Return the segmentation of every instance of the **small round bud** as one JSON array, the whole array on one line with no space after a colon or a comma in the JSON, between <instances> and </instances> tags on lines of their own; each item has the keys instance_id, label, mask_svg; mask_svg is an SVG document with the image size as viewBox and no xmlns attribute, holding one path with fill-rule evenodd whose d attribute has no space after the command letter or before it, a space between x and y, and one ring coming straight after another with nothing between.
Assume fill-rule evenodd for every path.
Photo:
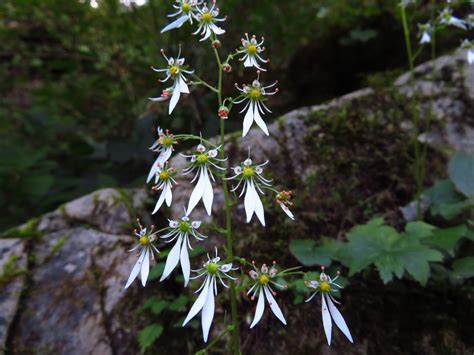
<instances>
[{"instance_id":1,"label":"small round bud","mask_svg":"<svg viewBox=\"0 0 474 355\"><path fill-rule=\"evenodd\" d=\"M218 116L222 119L227 119L228 117L229 112L229 108L226 106L220 106L218 110Z\"/></svg>"},{"instance_id":2,"label":"small round bud","mask_svg":"<svg viewBox=\"0 0 474 355\"><path fill-rule=\"evenodd\" d=\"M224 63L222 67L223 71L226 73L230 73L232 70L232 66L230 64L226 63Z\"/></svg>"},{"instance_id":3,"label":"small round bud","mask_svg":"<svg viewBox=\"0 0 474 355\"><path fill-rule=\"evenodd\" d=\"M215 39L212 43L212 47L216 49L219 49L222 45L220 41L216 39L216 41Z\"/></svg>"}]
</instances>

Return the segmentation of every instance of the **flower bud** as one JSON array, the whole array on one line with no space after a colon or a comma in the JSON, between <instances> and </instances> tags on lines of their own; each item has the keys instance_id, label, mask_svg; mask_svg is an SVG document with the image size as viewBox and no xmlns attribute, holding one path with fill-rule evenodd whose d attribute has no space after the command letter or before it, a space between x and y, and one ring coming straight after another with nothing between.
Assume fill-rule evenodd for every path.
<instances>
[{"instance_id":1,"label":"flower bud","mask_svg":"<svg viewBox=\"0 0 474 355\"><path fill-rule=\"evenodd\" d=\"M218 116L222 119L226 119L228 118L229 108L225 106L221 106L218 111Z\"/></svg>"},{"instance_id":2,"label":"flower bud","mask_svg":"<svg viewBox=\"0 0 474 355\"><path fill-rule=\"evenodd\" d=\"M232 66L230 64L226 63L224 63L222 67L223 71L226 73L230 73L232 70Z\"/></svg>"},{"instance_id":3,"label":"flower bud","mask_svg":"<svg viewBox=\"0 0 474 355\"><path fill-rule=\"evenodd\" d=\"M219 49L221 47L221 43L220 41L216 39L216 41L215 39L212 43L212 47L216 49Z\"/></svg>"}]
</instances>

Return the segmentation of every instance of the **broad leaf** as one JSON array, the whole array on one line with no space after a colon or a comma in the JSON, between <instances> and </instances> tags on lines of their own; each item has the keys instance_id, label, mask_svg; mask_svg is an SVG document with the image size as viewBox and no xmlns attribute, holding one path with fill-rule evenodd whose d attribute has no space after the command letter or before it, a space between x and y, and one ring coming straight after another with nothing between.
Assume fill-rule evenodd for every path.
<instances>
[{"instance_id":1,"label":"broad leaf","mask_svg":"<svg viewBox=\"0 0 474 355\"><path fill-rule=\"evenodd\" d=\"M304 239L302 240L295 240L291 241L290 246L290 252L294 255L296 259L304 265L309 266L320 265L329 266L331 262L330 255L328 255L327 251L316 246L316 241L308 239Z\"/></svg>"},{"instance_id":2,"label":"broad leaf","mask_svg":"<svg viewBox=\"0 0 474 355\"><path fill-rule=\"evenodd\" d=\"M454 183L458 191L459 191L468 197L474 197L474 156L468 154L464 152L458 152L449 162L448 170L449 176Z\"/></svg>"},{"instance_id":3,"label":"broad leaf","mask_svg":"<svg viewBox=\"0 0 474 355\"><path fill-rule=\"evenodd\" d=\"M471 257L467 257L456 260L453 264L453 276L460 279L465 278L469 278L474 277L474 256L469 256Z\"/></svg>"},{"instance_id":4,"label":"broad leaf","mask_svg":"<svg viewBox=\"0 0 474 355\"><path fill-rule=\"evenodd\" d=\"M160 324L155 323L148 326L140 331L138 335L139 344L141 353L142 353L152 345L161 335L163 331L163 326Z\"/></svg>"}]
</instances>

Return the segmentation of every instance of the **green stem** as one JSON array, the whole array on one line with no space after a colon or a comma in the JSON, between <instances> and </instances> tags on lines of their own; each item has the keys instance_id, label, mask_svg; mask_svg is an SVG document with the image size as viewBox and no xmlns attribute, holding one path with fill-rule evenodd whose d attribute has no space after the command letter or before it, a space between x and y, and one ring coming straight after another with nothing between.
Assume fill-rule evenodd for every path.
<instances>
[{"instance_id":1,"label":"green stem","mask_svg":"<svg viewBox=\"0 0 474 355\"><path fill-rule=\"evenodd\" d=\"M226 209L226 254L227 260L233 260L234 257L233 252L232 229L231 216L231 202L229 194L228 184L226 178L227 173L224 171L222 180L225 205ZM237 316L237 301L236 286L234 281L230 279L231 317L233 328L232 332L233 354L237 355L241 355L240 346L239 326ZM222 63L218 52L216 48L213 48L219 69L218 76L217 94L218 98L219 106L222 106L222 78L223 74ZM220 158L225 160L225 119L220 119L220 133L221 143Z\"/></svg>"},{"instance_id":2,"label":"green stem","mask_svg":"<svg viewBox=\"0 0 474 355\"><path fill-rule=\"evenodd\" d=\"M212 91L216 93L218 93L218 89L217 89L213 86L208 83L195 74L192 74L192 76L198 81L189 83L191 84L198 85L203 85L210 89Z\"/></svg>"},{"instance_id":3,"label":"green stem","mask_svg":"<svg viewBox=\"0 0 474 355\"><path fill-rule=\"evenodd\" d=\"M401 5L401 15L403 28L410 73L410 82L413 90L411 104L411 110L413 115L414 133L413 141L415 154L415 169L416 191L416 215L418 221L422 218L421 202L422 184L423 180L422 175L422 170L420 149L420 145L418 140L419 132L419 118L418 104L416 96L416 91L414 85L415 81L414 60L410 36L405 7Z\"/></svg>"}]
</instances>

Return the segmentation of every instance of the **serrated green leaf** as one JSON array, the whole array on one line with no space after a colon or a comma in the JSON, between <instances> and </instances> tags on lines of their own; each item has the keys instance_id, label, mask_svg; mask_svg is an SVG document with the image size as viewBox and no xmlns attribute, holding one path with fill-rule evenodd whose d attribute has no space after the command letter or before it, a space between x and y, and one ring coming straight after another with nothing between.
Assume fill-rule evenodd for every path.
<instances>
[{"instance_id":1,"label":"serrated green leaf","mask_svg":"<svg viewBox=\"0 0 474 355\"><path fill-rule=\"evenodd\" d=\"M140 351L142 353L147 349L160 337L163 332L163 326L160 324L156 323L148 326L141 330L138 335L138 339L139 343Z\"/></svg>"},{"instance_id":2,"label":"serrated green leaf","mask_svg":"<svg viewBox=\"0 0 474 355\"><path fill-rule=\"evenodd\" d=\"M405 236L407 237L416 238L420 239L430 237L433 233L433 232L436 228L436 227L424 222L420 221L414 221L416 222L411 222L406 225L405 230Z\"/></svg>"},{"instance_id":3,"label":"serrated green leaf","mask_svg":"<svg viewBox=\"0 0 474 355\"><path fill-rule=\"evenodd\" d=\"M295 257L301 263L306 266L310 266L319 265L329 266L331 262L330 256L328 255L326 250L317 247L315 240L304 239L302 240L295 240L291 241L290 246L290 251Z\"/></svg>"},{"instance_id":4,"label":"serrated green leaf","mask_svg":"<svg viewBox=\"0 0 474 355\"><path fill-rule=\"evenodd\" d=\"M400 256L404 266L407 272L416 280L422 285L425 286L430 274L430 267L429 262L442 261L443 257L441 253L426 246L419 244L415 243L406 247L403 251Z\"/></svg>"},{"instance_id":5,"label":"serrated green leaf","mask_svg":"<svg viewBox=\"0 0 474 355\"><path fill-rule=\"evenodd\" d=\"M448 173L450 178L453 182L458 190L463 194L468 197L474 197L474 156L468 154L464 152L458 152L450 161L448 167Z\"/></svg>"},{"instance_id":6,"label":"serrated green leaf","mask_svg":"<svg viewBox=\"0 0 474 355\"><path fill-rule=\"evenodd\" d=\"M471 257L466 257L459 259L456 260L453 264L453 276L456 278L461 279L474 277L474 256L469 256Z\"/></svg>"},{"instance_id":7,"label":"serrated green leaf","mask_svg":"<svg viewBox=\"0 0 474 355\"><path fill-rule=\"evenodd\" d=\"M150 297L139 309L140 312L146 311L150 311L155 315L159 315L164 309L168 307L169 303L169 302L163 299L161 299L157 297Z\"/></svg>"},{"instance_id":8,"label":"serrated green leaf","mask_svg":"<svg viewBox=\"0 0 474 355\"><path fill-rule=\"evenodd\" d=\"M185 295L180 295L179 297L174 300L169 304L168 308L173 311L184 311L186 310L186 306L189 300L188 297L184 296Z\"/></svg>"},{"instance_id":9,"label":"serrated green leaf","mask_svg":"<svg viewBox=\"0 0 474 355\"><path fill-rule=\"evenodd\" d=\"M433 236L426 240L429 244L435 247L454 255L454 250L459 240L467 235L468 229L466 225L461 225L453 227L442 229L438 229L433 232Z\"/></svg>"}]
</instances>

